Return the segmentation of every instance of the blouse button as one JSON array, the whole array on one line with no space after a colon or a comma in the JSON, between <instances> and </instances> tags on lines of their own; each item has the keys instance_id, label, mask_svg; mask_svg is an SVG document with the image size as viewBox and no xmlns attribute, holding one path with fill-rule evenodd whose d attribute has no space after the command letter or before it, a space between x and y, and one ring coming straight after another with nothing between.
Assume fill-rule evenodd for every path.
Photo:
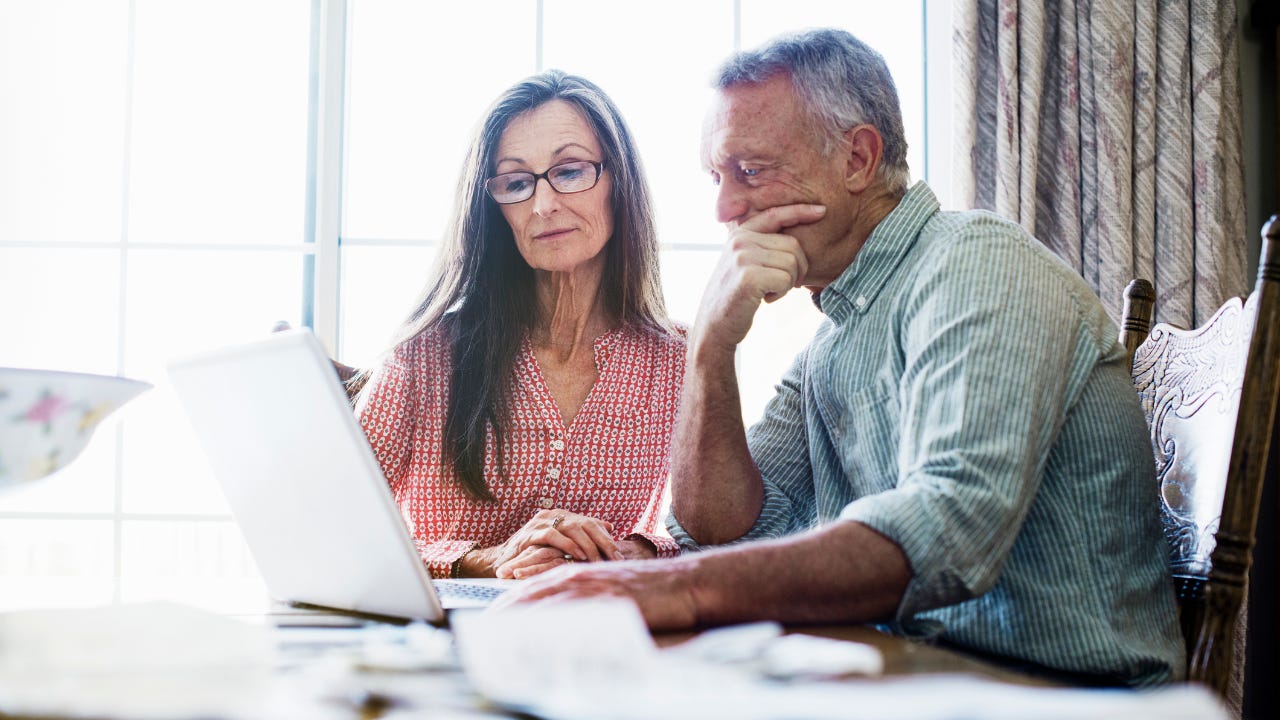
<instances>
[{"instance_id":1,"label":"blouse button","mask_svg":"<svg viewBox=\"0 0 1280 720\"><path fill-rule=\"evenodd\" d=\"M560 469L557 467L548 467L547 474L550 479L558 479L560 475Z\"/></svg>"},{"instance_id":2,"label":"blouse button","mask_svg":"<svg viewBox=\"0 0 1280 720\"><path fill-rule=\"evenodd\" d=\"M556 439L551 442L551 448L558 451L564 449L565 445L563 440L559 439Z\"/></svg>"},{"instance_id":3,"label":"blouse button","mask_svg":"<svg viewBox=\"0 0 1280 720\"><path fill-rule=\"evenodd\" d=\"M539 500L539 506L545 509L550 509L554 506L554 502L552 498L544 497Z\"/></svg>"}]
</instances>

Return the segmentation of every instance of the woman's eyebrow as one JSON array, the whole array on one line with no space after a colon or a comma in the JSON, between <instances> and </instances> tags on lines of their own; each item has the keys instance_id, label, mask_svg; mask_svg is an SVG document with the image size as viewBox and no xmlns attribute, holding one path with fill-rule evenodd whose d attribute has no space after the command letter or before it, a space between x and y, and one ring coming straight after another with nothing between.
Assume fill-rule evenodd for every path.
<instances>
[{"instance_id":1,"label":"woman's eyebrow","mask_svg":"<svg viewBox=\"0 0 1280 720\"><path fill-rule=\"evenodd\" d=\"M577 142L569 142L555 149L552 154L553 157L557 157L563 154L571 148L578 148L590 154L595 154L591 149ZM494 163L495 167L505 162L513 162L519 164L528 164L523 158L512 156L505 156L496 159Z\"/></svg>"},{"instance_id":2,"label":"woman's eyebrow","mask_svg":"<svg viewBox=\"0 0 1280 720\"><path fill-rule=\"evenodd\" d=\"M569 142L556 149L553 154L557 156L562 154L571 147L575 147L587 152L590 154L594 154L591 149L577 142Z\"/></svg>"}]
</instances>

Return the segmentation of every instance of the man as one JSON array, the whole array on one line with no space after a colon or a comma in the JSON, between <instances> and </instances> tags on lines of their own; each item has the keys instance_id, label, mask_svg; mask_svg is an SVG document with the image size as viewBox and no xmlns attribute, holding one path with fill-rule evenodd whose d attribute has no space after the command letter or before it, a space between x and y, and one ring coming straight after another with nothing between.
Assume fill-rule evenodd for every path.
<instances>
[{"instance_id":1,"label":"man","mask_svg":"<svg viewBox=\"0 0 1280 720\"><path fill-rule=\"evenodd\" d=\"M718 92L704 127L704 160L720 190L715 211L732 232L689 339L688 365L673 458L671 533L688 549L756 539L667 561L582 566L531 582L519 600L619 595L632 597L655 630L767 619L792 622L883 621L898 632L937 637L956 646L1093 682L1143 684L1176 678L1184 662L1158 517L1152 455L1124 351L1099 301L1076 274L1015 225L985 212L944 213L924 182L907 188L906 146L895 88L881 56L844 31L825 30L784 37L728 61L717 78ZM772 301L794 287L806 287L828 319L784 378L760 423L744 433L732 359L761 301Z\"/></svg>"}]
</instances>

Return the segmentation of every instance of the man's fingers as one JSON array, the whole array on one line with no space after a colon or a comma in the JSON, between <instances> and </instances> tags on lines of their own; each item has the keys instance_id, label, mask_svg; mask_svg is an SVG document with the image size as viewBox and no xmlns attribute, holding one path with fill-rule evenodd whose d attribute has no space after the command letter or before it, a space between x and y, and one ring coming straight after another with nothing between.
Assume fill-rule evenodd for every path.
<instances>
[{"instance_id":1,"label":"man's fingers","mask_svg":"<svg viewBox=\"0 0 1280 720\"><path fill-rule=\"evenodd\" d=\"M778 233L790 227L812 223L821 219L826 213L826 206L809 204L793 204L773 207L759 213L739 224L738 228L754 232L769 234Z\"/></svg>"},{"instance_id":2,"label":"man's fingers","mask_svg":"<svg viewBox=\"0 0 1280 720\"><path fill-rule=\"evenodd\" d=\"M735 230L728 249L730 255L741 272L756 268L779 270L786 274L786 278L780 278L781 286L771 291L780 290L784 292L798 285L802 278L806 276L808 263L807 258L795 238L785 235L765 235L739 228Z\"/></svg>"},{"instance_id":3,"label":"man's fingers","mask_svg":"<svg viewBox=\"0 0 1280 720\"><path fill-rule=\"evenodd\" d=\"M589 566L565 562L543 575L503 594L490 606L494 611L514 605L546 599L558 595L573 592L574 586L567 582L574 570L583 569Z\"/></svg>"},{"instance_id":4,"label":"man's fingers","mask_svg":"<svg viewBox=\"0 0 1280 720\"><path fill-rule=\"evenodd\" d=\"M797 268L794 277L793 287L800 287L804 279L808 274L808 262L807 257L803 252L799 252L794 255L797 262Z\"/></svg>"},{"instance_id":5,"label":"man's fingers","mask_svg":"<svg viewBox=\"0 0 1280 720\"><path fill-rule=\"evenodd\" d=\"M787 267L765 266L743 267L740 272L740 284L743 289L757 299L763 299L767 302L772 302L784 295L796 286L802 276L794 270Z\"/></svg>"}]
</instances>

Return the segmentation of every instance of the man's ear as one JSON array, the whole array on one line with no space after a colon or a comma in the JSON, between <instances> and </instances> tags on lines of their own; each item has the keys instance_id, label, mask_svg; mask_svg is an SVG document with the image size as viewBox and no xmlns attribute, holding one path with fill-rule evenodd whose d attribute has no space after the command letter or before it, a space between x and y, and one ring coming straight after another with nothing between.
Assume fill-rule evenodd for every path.
<instances>
[{"instance_id":1,"label":"man's ear","mask_svg":"<svg viewBox=\"0 0 1280 720\"><path fill-rule=\"evenodd\" d=\"M848 162L845 179L846 188L852 193L859 193L867 189L876 181L883 150L883 140L877 129L869 124L862 124L848 130L844 133L845 142L843 146L847 153Z\"/></svg>"}]
</instances>

